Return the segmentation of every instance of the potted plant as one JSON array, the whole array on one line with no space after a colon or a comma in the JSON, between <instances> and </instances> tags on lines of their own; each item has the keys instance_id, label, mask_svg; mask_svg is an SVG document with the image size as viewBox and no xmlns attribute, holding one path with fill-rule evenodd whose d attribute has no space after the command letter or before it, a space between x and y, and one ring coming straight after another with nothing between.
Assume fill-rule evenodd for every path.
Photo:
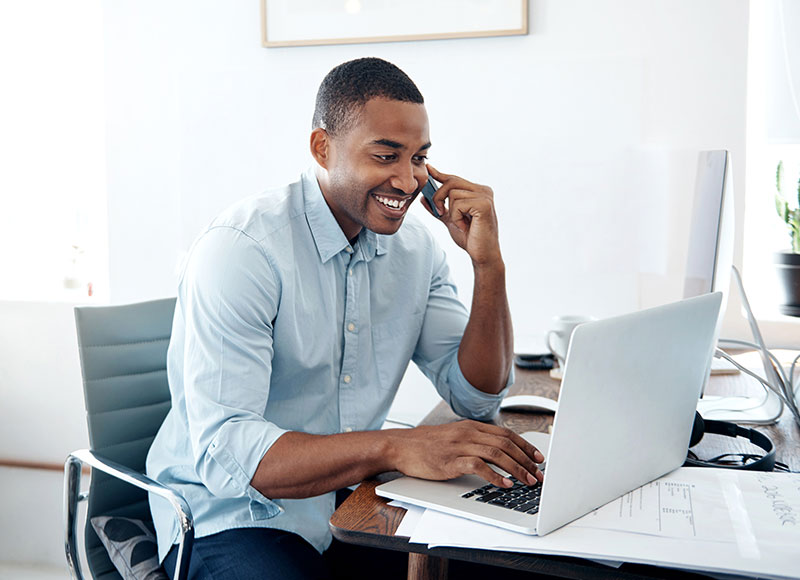
<instances>
[{"instance_id":1,"label":"potted plant","mask_svg":"<svg viewBox=\"0 0 800 580\"><path fill-rule=\"evenodd\" d=\"M779 216L787 226L791 241L790 250L774 253L774 259L783 296L783 301L779 306L780 312L787 315L800 316L800 179L796 182L796 197L791 202L784 194L784 187L786 179L783 161L779 161L776 171L776 190L775 199L776 209ZM794 190L791 197L795 195Z\"/></svg>"}]
</instances>

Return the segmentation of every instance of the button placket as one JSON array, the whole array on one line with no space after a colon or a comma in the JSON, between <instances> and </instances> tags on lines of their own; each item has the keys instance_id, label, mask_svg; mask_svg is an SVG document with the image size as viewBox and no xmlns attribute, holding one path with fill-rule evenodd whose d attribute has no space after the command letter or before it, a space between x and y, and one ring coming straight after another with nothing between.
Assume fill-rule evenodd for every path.
<instances>
[{"instance_id":1,"label":"button placket","mask_svg":"<svg viewBox=\"0 0 800 580\"><path fill-rule=\"evenodd\" d=\"M359 276L355 275L356 264L361 261L360 252L349 247L346 250L349 258L346 262L344 324L343 333L343 351L339 393L340 393L339 409L340 413L340 424L342 431L349 432L353 430L357 418L351 413L356 401L356 387L358 380L357 356L358 350L358 335L356 331L358 327L358 288Z\"/></svg>"}]
</instances>

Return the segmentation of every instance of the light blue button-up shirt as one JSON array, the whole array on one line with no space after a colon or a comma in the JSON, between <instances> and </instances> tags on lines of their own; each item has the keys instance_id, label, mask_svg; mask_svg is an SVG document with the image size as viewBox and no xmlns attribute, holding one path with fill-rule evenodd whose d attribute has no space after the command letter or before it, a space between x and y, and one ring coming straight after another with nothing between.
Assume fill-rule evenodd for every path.
<instances>
[{"instance_id":1,"label":"light blue button-up shirt","mask_svg":"<svg viewBox=\"0 0 800 580\"><path fill-rule=\"evenodd\" d=\"M326 203L312 170L307 171L299 183L244 200L223 213L193 244L181 275L168 359L172 407L153 443L147 459L147 474L181 492L192 509L197 537L241 527L270 527L297 533L322 552L332 541L327 523L334 510L334 493L298 500L267 498L249 484L261 459L279 437L290 430L321 434L381 428L410 359L415 362L457 414L479 420L493 417L504 394L488 395L469 384L458 367L457 352L469 314L457 297L444 254L426 227L409 214L397 234L386 236L363 230L351 247ZM172 509L162 499L150 496L161 560L179 536Z\"/></svg>"}]
</instances>

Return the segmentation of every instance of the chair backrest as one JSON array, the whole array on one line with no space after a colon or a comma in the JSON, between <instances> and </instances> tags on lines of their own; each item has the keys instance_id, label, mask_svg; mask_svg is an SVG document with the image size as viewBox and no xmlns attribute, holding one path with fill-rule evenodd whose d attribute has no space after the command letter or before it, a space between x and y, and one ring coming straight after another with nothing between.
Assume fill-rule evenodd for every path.
<instances>
[{"instance_id":1,"label":"chair backrest","mask_svg":"<svg viewBox=\"0 0 800 580\"><path fill-rule=\"evenodd\" d=\"M171 405L166 368L166 358L171 332L175 298L119 306L95 307L77 307L75 311L90 447L96 453L140 472L144 472L146 456L153 440ZM93 578L119 578L89 520L98 515L129 517L142 520L152 529L152 521L146 492L95 470L91 476L85 533L87 559Z\"/></svg>"}]
</instances>

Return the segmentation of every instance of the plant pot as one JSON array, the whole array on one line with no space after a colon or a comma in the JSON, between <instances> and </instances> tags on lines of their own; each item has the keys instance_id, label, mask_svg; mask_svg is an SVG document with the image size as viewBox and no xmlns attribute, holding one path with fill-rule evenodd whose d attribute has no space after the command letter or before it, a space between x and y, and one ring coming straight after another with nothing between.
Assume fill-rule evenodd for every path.
<instances>
[{"instance_id":1,"label":"plant pot","mask_svg":"<svg viewBox=\"0 0 800 580\"><path fill-rule=\"evenodd\" d=\"M789 252L776 252L774 255L774 261L782 294L782 301L779 305L779 311L783 314L793 316L800 316L800 254Z\"/></svg>"}]
</instances>

